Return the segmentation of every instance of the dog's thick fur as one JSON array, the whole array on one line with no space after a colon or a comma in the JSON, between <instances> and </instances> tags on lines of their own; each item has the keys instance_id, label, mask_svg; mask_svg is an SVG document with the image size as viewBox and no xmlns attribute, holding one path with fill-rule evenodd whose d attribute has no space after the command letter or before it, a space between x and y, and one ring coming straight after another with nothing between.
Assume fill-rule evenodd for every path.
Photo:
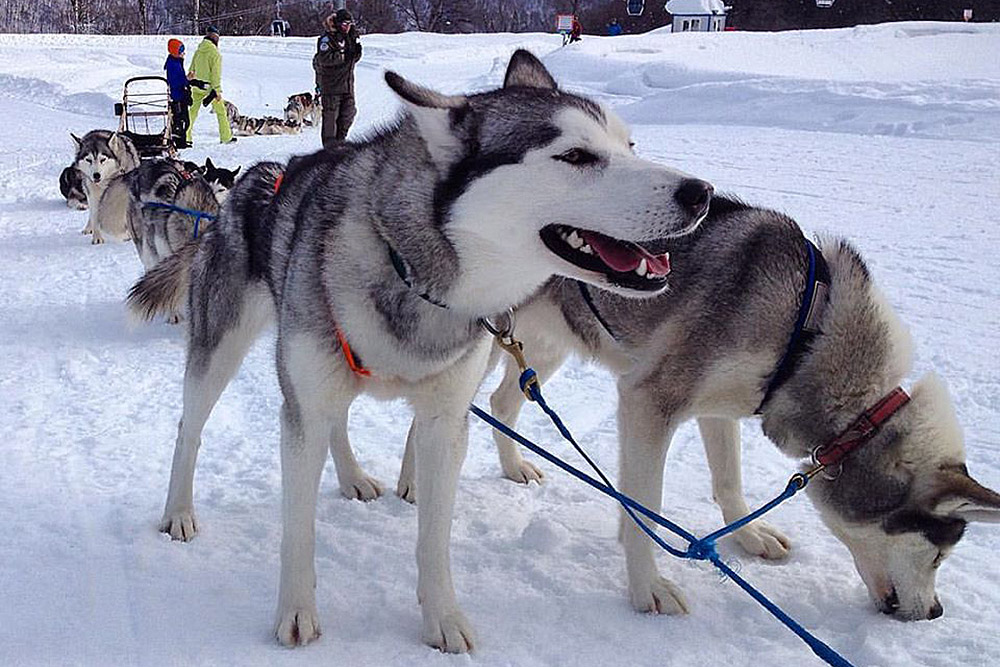
<instances>
[{"instance_id":1,"label":"dog's thick fur","mask_svg":"<svg viewBox=\"0 0 1000 667\"><path fill-rule=\"evenodd\" d=\"M784 215L716 197L709 216L696 232L671 244L671 291L649 300L626 299L603 290L589 290L598 316L589 308L577 281L554 279L518 312L518 338L524 341L527 359L544 382L571 352L595 358L618 376L621 491L656 511L660 510L665 456L676 427L688 418L697 417L712 477L713 495L727 523L749 513L741 491L739 419L753 414L790 339L804 287L807 261L803 235L796 224ZM998 520L1000 496L974 482L966 472L962 439L948 393L933 374L916 382L911 399L865 447L848 457L838 478L817 477L806 487L827 526L849 548L876 607L901 619L935 618L943 611L934 589L936 568L960 537L967 520ZM764 433L786 454L800 460L844 429L901 381L910 367L910 338L877 289L862 259L846 241L829 241L821 248L832 275L828 299L820 323L821 331L789 379L777 388L762 409ZM621 536L627 557L628 587L632 605L643 612L676 613L688 608L678 589L658 572L648 538L623 516ZM790 544L780 532L758 520L734 534L745 551L768 558L784 557ZM508 363L503 381L491 398L493 414L512 425L523 403L516 364ZM541 478L539 470L523 459L516 445L497 432L496 439L505 476L522 482ZM400 493L411 493L412 475L406 472L400 480Z\"/></svg>"},{"instance_id":2,"label":"dog's thick fur","mask_svg":"<svg viewBox=\"0 0 1000 667\"><path fill-rule=\"evenodd\" d=\"M227 100L224 102L229 122L234 134L241 136L297 134L301 131L301 125L297 122L287 119L283 119L271 116L259 117L246 116L241 114L235 104Z\"/></svg>"},{"instance_id":3,"label":"dog's thick fur","mask_svg":"<svg viewBox=\"0 0 1000 667\"><path fill-rule=\"evenodd\" d=\"M65 199L68 207L77 210L86 210L88 207L87 196L83 186L83 175L74 164L63 169L60 175L59 182L60 192Z\"/></svg>"},{"instance_id":4,"label":"dog's thick fur","mask_svg":"<svg viewBox=\"0 0 1000 667\"><path fill-rule=\"evenodd\" d=\"M125 218L122 210L109 206L103 213L98 206L105 190L114 178L135 169L140 164L140 158L134 143L124 134L103 130L93 130L81 138L71 134L77 146L74 165L83 175L83 189L86 194L89 212L88 221L82 233L92 233L92 244L104 243L105 235L121 240L127 240L128 236L124 222ZM107 216L107 224L103 224L102 215Z\"/></svg>"},{"instance_id":5,"label":"dog's thick fur","mask_svg":"<svg viewBox=\"0 0 1000 667\"><path fill-rule=\"evenodd\" d=\"M403 117L368 139L294 160L286 166L263 162L249 169L228 198L221 217L190 253L184 249L160 263L135 285L129 300L134 309L168 307L178 290L189 284L189 327L184 400L162 529L176 539L191 539L197 529L192 498L194 465L205 420L256 336L268 322L278 319L277 369L284 400L281 412L283 531L276 636L285 645L306 644L320 635L315 596L314 529L318 485L328 448L347 447L347 411L359 393L408 398L415 412L412 436L420 494L417 558L424 641L448 652L465 652L473 646L473 630L458 606L451 581L448 543L457 477L467 444L467 407L486 369L490 347L479 321L526 299L553 274L571 276L633 295L652 295L666 286L662 252L669 237L689 232L705 214L711 187L668 168L638 159L631 150L627 130L615 116L588 100L560 91L543 65L527 51L513 55L502 89L473 95L444 96L387 72L385 79L406 105ZM337 467L341 485L374 497L380 490L356 465ZM353 375L337 341L343 335L371 376Z\"/></svg>"},{"instance_id":6,"label":"dog's thick fur","mask_svg":"<svg viewBox=\"0 0 1000 667\"><path fill-rule=\"evenodd\" d=\"M314 96L310 91L289 96L284 112L285 120L300 126L320 126L322 122L322 108L318 96Z\"/></svg>"}]
</instances>

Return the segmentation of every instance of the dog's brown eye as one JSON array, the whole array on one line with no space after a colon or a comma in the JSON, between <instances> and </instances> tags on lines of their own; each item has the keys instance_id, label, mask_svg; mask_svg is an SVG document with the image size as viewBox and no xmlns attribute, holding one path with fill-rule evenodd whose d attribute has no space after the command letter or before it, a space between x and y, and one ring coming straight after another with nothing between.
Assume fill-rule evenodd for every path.
<instances>
[{"instance_id":1,"label":"dog's brown eye","mask_svg":"<svg viewBox=\"0 0 1000 667\"><path fill-rule=\"evenodd\" d=\"M577 166L583 166L593 164L599 162L600 158L596 155L583 149L577 148L573 148L561 154L552 157L553 159Z\"/></svg>"}]
</instances>

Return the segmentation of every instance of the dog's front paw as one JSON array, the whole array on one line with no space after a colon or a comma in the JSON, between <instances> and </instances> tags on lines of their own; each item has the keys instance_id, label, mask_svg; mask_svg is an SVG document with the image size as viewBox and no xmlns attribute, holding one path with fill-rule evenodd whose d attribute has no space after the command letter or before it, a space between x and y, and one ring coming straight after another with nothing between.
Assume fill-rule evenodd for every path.
<instances>
[{"instance_id":1,"label":"dog's front paw","mask_svg":"<svg viewBox=\"0 0 1000 667\"><path fill-rule=\"evenodd\" d=\"M446 653L466 653L474 650L475 639L471 626L462 613L456 609L448 613L438 616L434 614L425 614L423 629L423 642Z\"/></svg>"},{"instance_id":2,"label":"dog's front paw","mask_svg":"<svg viewBox=\"0 0 1000 667\"><path fill-rule=\"evenodd\" d=\"M634 587L630 589L631 604L638 612L670 615L685 614L689 612L689 608L685 598L678 587L664 577L657 575L648 586Z\"/></svg>"},{"instance_id":3,"label":"dog's front paw","mask_svg":"<svg viewBox=\"0 0 1000 667\"><path fill-rule=\"evenodd\" d=\"M359 474L346 479L340 479L340 490L342 495L349 499L364 501L369 501L379 498L383 493L383 489L380 483L373 478L359 471Z\"/></svg>"},{"instance_id":4,"label":"dog's front paw","mask_svg":"<svg viewBox=\"0 0 1000 667\"><path fill-rule=\"evenodd\" d=\"M92 238L91 242L93 245L102 244L104 243L104 238L96 234L94 234Z\"/></svg>"},{"instance_id":5,"label":"dog's front paw","mask_svg":"<svg viewBox=\"0 0 1000 667\"><path fill-rule=\"evenodd\" d=\"M761 520L756 520L736 531L733 535L743 550L749 554L769 560L777 560L785 558L788 554L790 547L790 542L786 536L778 530Z\"/></svg>"},{"instance_id":6,"label":"dog's front paw","mask_svg":"<svg viewBox=\"0 0 1000 667\"><path fill-rule=\"evenodd\" d=\"M544 475L540 469L532 463L522 458L516 461L501 460L504 476L513 481L522 484L528 484L532 482L540 483L544 479Z\"/></svg>"},{"instance_id":7,"label":"dog's front paw","mask_svg":"<svg viewBox=\"0 0 1000 667\"><path fill-rule=\"evenodd\" d=\"M316 639L321 635L321 631L318 620L318 614L314 606L308 609L300 607L279 611L274 633L277 640L286 647L303 646Z\"/></svg>"},{"instance_id":8,"label":"dog's front paw","mask_svg":"<svg viewBox=\"0 0 1000 667\"><path fill-rule=\"evenodd\" d=\"M81 230L81 234L91 234L92 232L92 228L90 224L89 223Z\"/></svg>"},{"instance_id":9,"label":"dog's front paw","mask_svg":"<svg viewBox=\"0 0 1000 667\"><path fill-rule=\"evenodd\" d=\"M173 540L190 541L197 533L197 523L193 511L174 511L165 513L159 525L159 531L168 534Z\"/></svg>"},{"instance_id":10,"label":"dog's front paw","mask_svg":"<svg viewBox=\"0 0 1000 667\"><path fill-rule=\"evenodd\" d=\"M416 495L416 487L415 482L412 477L405 477L401 475L397 483L396 494L398 497L411 504L416 504L417 500Z\"/></svg>"}]
</instances>

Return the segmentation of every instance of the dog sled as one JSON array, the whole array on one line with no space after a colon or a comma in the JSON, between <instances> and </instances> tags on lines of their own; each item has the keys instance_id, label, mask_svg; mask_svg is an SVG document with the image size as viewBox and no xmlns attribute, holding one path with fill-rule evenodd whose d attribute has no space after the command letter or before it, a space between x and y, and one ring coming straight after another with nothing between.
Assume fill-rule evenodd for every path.
<instances>
[{"instance_id":1,"label":"dog sled","mask_svg":"<svg viewBox=\"0 0 1000 667\"><path fill-rule=\"evenodd\" d=\"M141 158L163 157L173 155L175 151L171 135L172 120L171 115L169 86L165 77L153 75L130 77L124 83L121 103L115 103L115 114L120 117L119 131L129 137L135 145Z\"/></svg>"}]
</instances>

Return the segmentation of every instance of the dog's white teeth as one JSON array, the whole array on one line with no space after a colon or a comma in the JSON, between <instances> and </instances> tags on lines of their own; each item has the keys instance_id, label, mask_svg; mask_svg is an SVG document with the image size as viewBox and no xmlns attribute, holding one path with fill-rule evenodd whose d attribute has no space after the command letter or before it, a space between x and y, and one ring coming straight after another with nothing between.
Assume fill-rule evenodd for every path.
<instances>
[{"instance_id":1,"label":"dog's white teeth","mask_svg":"<svg viewBox=\"0 0 1000 667\"><path fill-rule=\"evenodd\" d=\"M573 248L578 249L585 244L584 240L575 232L577 231L572 231L569 235L565 237L566 242Z\"/></svg>"},{"instance_id":2,"label":"dog's white teeth","mask_svg":"<svg viewBox=\"0 0 1000 667\"><path fill-rule=\"evenodd\" d=\"M634 271L641 277L645 277L647 273L647 262L645 258L642 258L638 266Z\"/></svg>"},{"instance_id":3,"label":"dog's white teeth","mask_svg":"<svg viewBox=\"0 0 1000 667\"><path fill-rule=\"evenodd\" d=\"M592 249L589 245L583 245L582 247L578 248L579 251L586 254L594 254L593 250Z\"/></svg>"}]
</instances>

